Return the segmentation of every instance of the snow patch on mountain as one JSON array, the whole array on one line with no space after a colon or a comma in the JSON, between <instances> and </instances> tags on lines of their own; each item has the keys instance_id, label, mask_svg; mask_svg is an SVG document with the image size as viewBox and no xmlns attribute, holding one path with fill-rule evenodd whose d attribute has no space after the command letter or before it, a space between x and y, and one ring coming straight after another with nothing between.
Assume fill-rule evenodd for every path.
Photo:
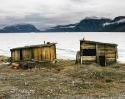
<instances>
[{"instance_id":1,"label":"snow patch on mountain","mask_svg":"<svg viewBox=\"0 0 125 99\"><path fill-rule=\"evenodd\" d=\"M125 19L123 19L113 22L107 22L102 25L104 26L109 26L107 25L117 24L124 23L125 21Z\"/></svg>"}]
</instances>

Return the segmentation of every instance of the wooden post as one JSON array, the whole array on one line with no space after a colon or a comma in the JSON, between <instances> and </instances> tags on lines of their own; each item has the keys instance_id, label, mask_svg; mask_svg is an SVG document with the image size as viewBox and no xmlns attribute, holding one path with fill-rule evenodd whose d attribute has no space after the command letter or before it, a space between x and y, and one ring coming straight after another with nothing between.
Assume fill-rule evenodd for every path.
<instances>
[{"instance_id":1,"label":"wooden post","mask_svg":"<svg viewBox=\"0 0 125 99\"><path fill-rule=\"evenodd\" d=\"M80 56L81 62L82 65L83 63L82 56Z\"/></svg>"},{"instance_id":2,"label":"wooden post","mask_svg":"<svg viewBox=\"0 0 125 99\"><path fill-rule=\"evenodd\" d=\"M13 51L11 49L11 54L10 63L14 62L13 61Z\"/></svg>"},{"instance_id":3,"label":"wooden post","mask_svg":"<svg viewBox=\"0 0 125 99\"><path fill-rule=\"evenodd\" d=\"M116 57L115 62L117 62L118 54L117 46L115 46L115 57L116 55L115 59Z\"/></svg>"},{"instance_id":4,"label":"wooden post","mask_svg":"<svg viewBox=\"0 0 125 99\"><path fill-rule=\"evenodd\" d=\"M57 58L56 53L56 45L54 45L54 49L55 53L54 51L55 59Z\"/></svg>"},{"instance_id":5,"label":"wooden post","mask_svg":"<svg viewBox=\"0 0 125 99\"><path fill-rule=\"evenodd\" d=\"M83 42L80 41L80 63L83 64L82 55L81 49L83 49L81 47L83 43Z\"/></svg>"},{"instance_id":6,"label":"wooden post","mask_svg":"<svg viewBox=\"0 0 125 99\"><path fill-rule=\"evenodd\" d=\"M105 48L105 44L104 46L104 51L105 63L105 67L106 65L106 57Z\"/></svg>"},{"instance_id":7,"label":"wooden post","mask_svg":"<svg viewBox=\"0 0 125 99\"><path fill-rule=\"evenodd\" d=\"M98 44L96 44L96 62L99 63L99 55Z\"/></svg>"}]
</instances>

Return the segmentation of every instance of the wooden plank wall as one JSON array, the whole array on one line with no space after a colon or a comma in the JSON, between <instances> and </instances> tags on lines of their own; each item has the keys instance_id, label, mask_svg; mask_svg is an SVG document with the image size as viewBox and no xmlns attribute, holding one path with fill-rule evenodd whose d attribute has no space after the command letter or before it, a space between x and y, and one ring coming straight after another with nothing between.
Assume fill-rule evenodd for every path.
<instances>
[{"instance_id":1,"label":"wooden plank wall","mask_svg":"<svg viewBox=\"0 0 125 99\"><path fill-rule=\"evenodd\" d=\"M100 44L98 45L98 51L97 50L98 58L99 56L105 56L107 65L108 63L116 62L117 58L116 56L118 55L116 54L117 53L117 47L114 46L111 46L111 45L103 45L103 44ZM98 59L99 59L99 58Z\"/></svg>"},{"instance_id":2,"label":"wooden plank wall","mask_svg":"<svg viewBox=\"0 0 125 99\"><path fill-rule=\"evenodd\" d=\"M96 62L96 56L81 56L82 63L85 63Z\"/></svg>"},{"instance_id":3,"label":"wooden plank wall","mask_svg":"<svg viewBox=\"0 0 125 99\"><path fill-rule=\"evenodd\" d=\"M92 43L81 42L80 45L80 49L81 55L82 55L82 49L96 49L96 44ZM81 60L81 64L84 63L96 62L96 54L95 56L81 56Z\"/></svg>"},{"instance_id":4,"label":"wooden plank wall","mask_svg":"<svg viewBox=\"0 0 125 99\"><path fill-rule=\"evenodd\" d=\"M105 56L107 64L108 63L112 63L117 61L118 54L117 56L118 52L117 51L117 46L107 45L109 44L105 45L107 44L98 44L92 43L80 42L80 47L81 57L81 61L86 62L90 62L88 61L92 62L96 62L99 63L99 56ZM81 50L83 49L96 49L96 56L82 56L82 51Z\"/></svg>"},{"instance_id":5,"label":"wooden plank wall","mask_svg":"<svg viewBox=\"0 0 125 99\"><path fill-rule=\"evenodd\" d=\"M25 49L24 47L22 50L22 60L24 60L24 61L33 59L41 61L42 60L47 60L52 61L56 59L56 46L54 45L52 46L45 46L41 47L27 48ZM15 50L11 51L11 56L13 61L20 61L20 50L18 49L19 50Z\"/></svg>"},{"instance_id":6,"label":"wooden plank wall","mask_svg":"<svg viewBox=\"0 0 125 99\"><path fill-rule=\"evenodd\" d=\"M106 50L105 51L106 55L106 59L107 63L109 63L116 62L117 58L117 53L116 55L117 51L117 48L113 46L106 46Z\"/></svg>"},{"instance_id":7,"label":"wooden plank wall","mask_svg":"<svg viewBox=\"0 0 125 99\"><path fill-rule=\"evenodd\" d=\"M20 60L20 51L18 50L16 50L12 52L12 61L16 61Z\"/></svg>"},{"instance_id":8,"label":"wooden plank wall","mask_svg":"<svg viewBox=\"0 0 125 99\"><path fill-rule=\"evenodd\" d=\"M23 49L22 52L22 60L26 60L24 61L29 60L31 59L31 54L30 49Z\"/></svg>"},{"instance_id":9,"label":"wooden plank wall","mask_svg":"<svg viewBox=\"0 0 125 99\"><path fill-rule=\"evenodd\" d=\"M95 49L96 48L96 44L91 43L87 43L83 42L84 43L81 43L80 49Z\"/></svg>"}]
</instances>

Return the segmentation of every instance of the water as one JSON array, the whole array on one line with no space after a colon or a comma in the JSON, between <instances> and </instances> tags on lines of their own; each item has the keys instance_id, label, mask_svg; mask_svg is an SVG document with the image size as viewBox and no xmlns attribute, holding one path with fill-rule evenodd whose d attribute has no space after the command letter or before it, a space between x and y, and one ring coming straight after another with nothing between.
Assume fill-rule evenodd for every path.
<instances>
[{"instance_id":1,"label":"water","mask_svg":"<svg viewBox=\"0 0 125 99\"><path fill-rule=\"evenodd\" d=\"M30 45L41 44L45 41L53 42L57 43L57 58L70 59L75 59L76 51L80 50L79 49L79 40L85 38L87 40L97 41L102 42L110 43L114 43L118 44L118 52L119 56L118 61L123 62L125 62L125 33L114 33L94 32L89 33L85 32L86 33L1 33L0 36L0 55L5 55L10 56L10 49L16 47L26 46Z\"/></svg>"}]
</instances>

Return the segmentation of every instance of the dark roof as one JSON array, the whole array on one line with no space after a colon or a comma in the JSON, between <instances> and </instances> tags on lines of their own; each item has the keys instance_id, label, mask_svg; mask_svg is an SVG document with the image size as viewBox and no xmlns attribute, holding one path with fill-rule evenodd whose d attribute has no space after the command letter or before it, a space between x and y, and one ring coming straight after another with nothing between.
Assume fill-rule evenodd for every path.
<instances>
[{"instance_id":1,"label":"dark roof","mask_svg":"<svg viewBox=\"0 0 125 99\"><path fill-rule=\"evenodd\" d=\"M81 41L89 43L101 44L113 46L119 46L117 44L111 43L98 42L94 41L84 40L79 40Z\"/></svg>"},{"instance_id":2,"label":"dark roof","mask_svg":"<svg viewBox=\"0 0 125 99\"><path fill-rule=\"evenodd\" d=\"M55 45L57 43L45 43L47 44L34 45L27 46L14 48L10 49L11 51L14 50L23 49L32 48L39 47L37 48L42 47L49 47Z\"/></svg>"}]
</instances>

